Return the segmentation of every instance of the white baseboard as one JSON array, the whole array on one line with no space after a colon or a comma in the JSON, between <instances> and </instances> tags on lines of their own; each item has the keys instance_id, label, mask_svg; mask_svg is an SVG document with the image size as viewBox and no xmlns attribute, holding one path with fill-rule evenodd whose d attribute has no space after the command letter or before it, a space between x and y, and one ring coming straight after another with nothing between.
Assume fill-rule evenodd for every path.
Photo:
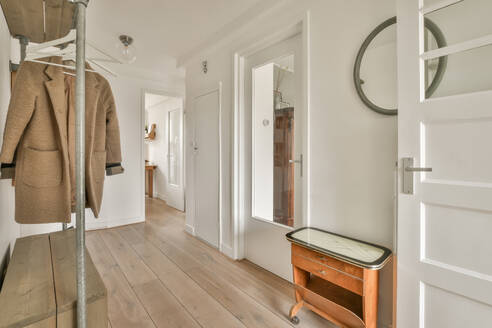
<instances>
[{"instance_id":1,"label":"white baseboard","mask_svg":"<svg viewBox=\"0 0 492 328\"><path fill-rule=\"evenodd\" d=\"M86 230L95 230L104 229L133 224L145 222L145 219L141 218L137 218L115 219L106 219L100 218L102 219L96 219L92 221L92 220L86 223Z\"/></svg>"},{"instance_id":2,"label":"white baseboard","mask_svg":"<svg viewBox=\"0 0 492 328\"><path fill-rule=\"evenodd\" d=\"M194 227L188 224L186 224L185 227L185 231L193 236L195 236L195 231Z\"/></svg>"},{"instance_id":3,"label":"white baseboard","mask_svg":"<svg viewBox=\"0 0 492 328\"><path fill-rule=\"evenodd\" d=\"M155 193L155 197L156 197L166 202L167 202L167 196L164 194L159 193Z\"/></svg>"},{"instance_id":4,"label":"white baseboard","mask_svg":"<svg viewBox=\"0 0 492 328\"><path fill-rule=\"evenodd\" d=\"M234 255L234 251L233 248L227 245L222 243L220 247L221 252L228 257L232 259L235 259Z\"/></svg>"}]
</instances>

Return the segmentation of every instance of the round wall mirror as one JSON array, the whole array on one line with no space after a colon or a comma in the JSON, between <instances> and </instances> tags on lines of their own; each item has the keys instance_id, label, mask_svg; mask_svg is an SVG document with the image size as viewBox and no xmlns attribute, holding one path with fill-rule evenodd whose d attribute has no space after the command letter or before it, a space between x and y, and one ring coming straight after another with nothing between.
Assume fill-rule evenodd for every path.
<instances>
[{"instance_id":1,"label":"round wall mirror","mask_svg":"<svg viewBox=\"0 0 492 328\"><path fill-rule=\"evenodd\" d=\"M388 115L397 115L397 38L396 25L397 19L396 16L387 20L375 28L364 41L357 55L355 63L353 76L356 89L359 96L365 105L371 109L381 114ZM433 94L439 85L445 72L447 64L447 57L442 57L438 59L436 71L428 74L432 80L428 86L426 93L427 98ZM429 44L436 44L438 48L446 46L446 41L444 35L437 25L428 19L425 19L425 25Z\"/></svg>"}]
</instances>

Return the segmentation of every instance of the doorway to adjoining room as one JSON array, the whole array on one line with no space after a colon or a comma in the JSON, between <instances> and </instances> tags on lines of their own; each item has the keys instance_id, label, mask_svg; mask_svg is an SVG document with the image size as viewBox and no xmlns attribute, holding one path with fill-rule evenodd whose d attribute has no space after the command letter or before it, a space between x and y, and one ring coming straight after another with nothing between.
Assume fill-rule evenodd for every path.
<instances>
[{"instance_id":1,"label":"doorway to adjoining room","mask_svg":"<svg viewBox=\"0 0 492 328\"><path fill-rule=\"evenodd\" d=\"M180 97L170 96L163 93L157 93L145 92L144 98L145 106L145 126L144 149L145 171L145 195L149 198L157 198L163 200L170 206L180 211L185 211L184 178L183 173L184 163L183 140L183 99Z\"/></svg>"}]
</instances>

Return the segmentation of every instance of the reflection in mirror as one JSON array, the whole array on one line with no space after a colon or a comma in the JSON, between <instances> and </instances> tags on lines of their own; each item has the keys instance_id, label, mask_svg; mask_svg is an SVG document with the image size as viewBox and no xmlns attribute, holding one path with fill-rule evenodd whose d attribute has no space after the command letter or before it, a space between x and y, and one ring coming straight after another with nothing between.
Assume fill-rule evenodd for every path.
<instances>
[{"instance_id":1,"label":"reflection in mirror","mask_svg":"<svg viewBox=\"0 0 492 328\"><path fill-rule=\"evenodd\" d=\"M492 20L490 16L492 12L492 0L464 0L464 1L456 3L425 15L425 18L432 20L439 27L446 38L447 44L451 45L474 39L492 34ZM435 43L427 43L425 51L433 50L438 48ZM433 0L425 0L425 6L436 4L439 1Z\"/></svg>"},{"instance_id":2,"label":"reflection in mirror","mask_svg":"<svg viewBox=\"0 0 492 328\"><path fill-rule=\"evenodd\" d=\"M429 98L435 98L491 90L492 86L492 45L482 46L478 48L458 52L442 57L447 59L447 68L442 80L433 94ZM432 12L426 15L426 19L431 19L441 30L449 45L454 45L487 36L492 34L492 21L489 16L492 11L492 0L466 0ZM427 87L436 73L439 58L425 60L425 81ZM428 37L430 33L426 32L425 47L426 51L434 50L440 48L433 39ZM434 4L431 0L425 0L426 6Z\"/></svg>"},{"instance_id":3,"label":"reflection in mirror","mask_svg":"<svg viewBox=\"0 0 492 328\"><path fill-rule=\"evenodd\" d=\"M448 60L446 72L441 82L435 92L430 98L435 98L463 94L482 91L492 90L492 45L471 50L457 53L447 56ZM425 61L426 71L429 77L427 81L435 74L436 68L436 59Z\"/></svg>"},{"instance_id":4,"label":"reflection in mirror","mask_svg":"<svg viewBox=\"0 0 492 328\"><path fill-rule=\"evenodd\" d=\"M380 107L390 109L397 108L397 63L396 34L396 23L382 30L372 41L367 49L362 60L360 70L360 78L362 81L362 89L369 100Z\"/></svg>"},{"instance_id":5,"label":"reflection in mirror","mask_svg":"<svg viewBox=\"0 0 492 328\"><path fill-rule=\"evenodd\" d=\"M254 217L292 227L294 226L294 211L295 197L294 193L295 183L294 171L295 121L295 91L294 56L290 55L253 69L253 143L252 194L253 204L252 213Z\"/></svg>"}]
</instances>

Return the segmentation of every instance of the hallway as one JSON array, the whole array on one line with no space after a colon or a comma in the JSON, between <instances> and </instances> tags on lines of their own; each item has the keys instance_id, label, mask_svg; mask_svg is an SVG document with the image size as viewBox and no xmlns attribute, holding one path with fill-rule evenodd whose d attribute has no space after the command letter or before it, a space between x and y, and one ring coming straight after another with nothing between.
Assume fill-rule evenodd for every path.
<instances>
[{"instance_id":1,"label":"hallway","mask_svg":"<svg viewBox=\"0 0 492 328\"><path fill-rule=\"evenodd\" d=\"M87 247L95 264L101 275L108 290L110 328L139 327L204 327L209 328L228 327L292 327L286 315L294 302L294 292L291 284L246 261L236 262L227 258L214 249L184 232L184 214L169 207L162 201L154 199L146 199L146 223L87 233ZM299 315L301 322L298 327L333 327L330 323L322 319L312 312L304 311Z\"/></svg>"}]
</instances>

